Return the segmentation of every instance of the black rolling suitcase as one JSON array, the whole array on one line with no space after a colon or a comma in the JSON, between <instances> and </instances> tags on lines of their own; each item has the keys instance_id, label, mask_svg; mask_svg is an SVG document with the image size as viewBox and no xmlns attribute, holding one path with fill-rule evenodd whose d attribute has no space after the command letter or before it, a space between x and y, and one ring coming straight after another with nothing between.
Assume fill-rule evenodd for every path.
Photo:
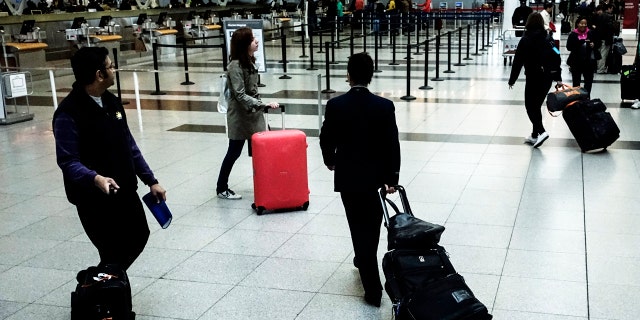
<instances>
[{"instance_id":1,"label":"black rolling suitcase","mask_svg":"<svg viewBox=\"0 0 640 320\"><path fill-rule=\"evenodd\" d=\"M107 265L102 267L91 267L78 273L77 278L78 283L75 291L71 293L71 320L101 320L105 319L120 320L135 320L135 314L132 310L132 302L131 289L128 277L125 271L117 265Z\"/></svg>"},{"instance_id":2,"label":"black rolling suitcase","mask_svg":"<svg viewBox=\"0 0 640 320\"><path fill-rule=\"evenodd\" d=\"M640 88L640 81L639 81L637 68L633 65L623 65L621 71L620 83L621 97L622 100L629 100L640 99L640 90L637 89Z\"/></svg>"},{"instance_id":3,"label":"black rolling suitcase","mask_svg":"<svg viewBox=\"0 0 640 320\"><path fill-rule=\"evenodd\" d=\"M595 152L602 151L618 139L620 131L617 125L609 113L605 111L606 107L600 99L594 99L579 101L570 105L563 110L562 114L564 119L582 151L583 152Z\"/></svg>"},{"instance_id":4,"label":"black rolling suitcase","mask_svg":"<svg viewBox=\"0 0 640 320\"><path fill-rule=\"evenodd\" d=\"M446 250L437 244L445 227L439 225L426 222L414 217L407 198L405 188L396 185L404 211L400 212L397 206L391 201L386 198L386 192L380 188L380 198L386 226L388 230L389 251L383 257L382 266L386 281L385 290L392 301L395 320L488 320L493 319L486 307L475 297L462 278L455 270L449 259ZM397 212L393 217L389 217L387 203Z\"/></svg>"}]
</instances>

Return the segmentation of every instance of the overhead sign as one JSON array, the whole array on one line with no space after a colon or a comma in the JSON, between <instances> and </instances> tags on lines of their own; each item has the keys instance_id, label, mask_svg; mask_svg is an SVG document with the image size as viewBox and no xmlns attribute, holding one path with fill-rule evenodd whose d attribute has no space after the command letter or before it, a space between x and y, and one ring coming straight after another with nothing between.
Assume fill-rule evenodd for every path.
<instances>
[{"instance_id":1,"label":"overhead sign","mask_svg":"<svg viewBox=\"0 0 640 320\"><path fill-rule=\"evenodd\" d=\"M225 37L228 57L230 54L230 48L231 38L234 31L243 27L248 27L252 29L254 37L258 40L258 50L254 54L256 61L255 63L258 69L258 72L266 73L266 60L264 48L263 33L263 19L241 19L237 20L225 19L223 22L223 30Z\"/></svg>"}]
</instances>

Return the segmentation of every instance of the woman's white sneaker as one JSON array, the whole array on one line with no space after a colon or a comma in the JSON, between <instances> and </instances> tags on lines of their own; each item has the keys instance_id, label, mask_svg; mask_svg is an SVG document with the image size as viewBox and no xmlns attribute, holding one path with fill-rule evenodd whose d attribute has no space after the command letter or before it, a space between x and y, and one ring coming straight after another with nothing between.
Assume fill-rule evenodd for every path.
<instances>
[{"instance_id":1,"label":"woman's white sneaker","mask_svg":"<svg viewBox=\"0 0 640 320\"><path fill-rule=\"evenodd\" d=\"M546 132L542 132L544 133L539 134L537 138L536 137L536 141L533 145L534 148L538 148L540 146L549 138L549 134Z\"/></svg>"},{"instance_id":2,"label":"woman's white sneaker","mask_svg":"<svg viewBox=\"0 0 640 320\"><path fill-rule=\"evenodd\" d=\"M242 196L236 193L230 189L228 189L224 191L217 194L218 198L225 199L234 200L238 200L242 198Z\"/></svg>"}]
</instances>

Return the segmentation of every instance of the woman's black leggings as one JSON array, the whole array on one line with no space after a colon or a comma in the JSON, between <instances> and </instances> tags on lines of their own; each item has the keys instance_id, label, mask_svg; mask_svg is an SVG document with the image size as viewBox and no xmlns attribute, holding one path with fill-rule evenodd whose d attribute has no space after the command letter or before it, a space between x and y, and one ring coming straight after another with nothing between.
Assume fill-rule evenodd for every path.
<instances>
[{"instance_id":1,"label":"woman's black leggings","mask_svg":"<svg viewBox=\"0 0 640 320\"><path fill-rule=\"evenodd\" d=\"M545 131L542 120L541 106L548 93L551 86L552 80L544 77L527 77L525 87L525 107L529 118L532 124L533 128L531 136L534 138Z\"/></svg>"}]
</instances>

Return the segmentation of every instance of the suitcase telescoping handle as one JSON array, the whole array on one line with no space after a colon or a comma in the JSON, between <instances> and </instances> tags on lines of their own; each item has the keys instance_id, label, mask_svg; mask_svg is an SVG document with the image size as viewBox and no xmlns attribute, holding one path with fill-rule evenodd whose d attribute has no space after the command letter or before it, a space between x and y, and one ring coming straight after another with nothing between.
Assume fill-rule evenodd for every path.
<instances>
[{"instance_id":1,"label":"suitcase telescoping handle","mask_svg":"<svg viewBox=\"0 0 640 320\"><path fill-rule=\"evenodd\" d=\"M388 226L389 224L390 217L387 206L387 202L393 208L396 213L400 212L396 204L392 201L386 198L387 193L385 188L379 188L379 195L381 203L383 210L383 216L385 221L385 225ZM400 201L401 201L404 212L413 216L413 213L410 207L408 199L404 187L400 185L397 185L393 187L399 194Z\"/></svg>"},{"instance_id":2,"label":"suitcase telescoping handle","mask_svg":"<svg viewBox=\"0 0 640 320\"><path fill-rule=\"evenodd\" d=\"M285 106L281 104L280 103L279 107L281 110L282 126L282 130L285 130ZM265 115L265 120L268 126L268 113L271 108L269 106L265 106L263 110ZM270 130L270 129L267 125L268 130Z\"/></svg>"}]
</instances>

